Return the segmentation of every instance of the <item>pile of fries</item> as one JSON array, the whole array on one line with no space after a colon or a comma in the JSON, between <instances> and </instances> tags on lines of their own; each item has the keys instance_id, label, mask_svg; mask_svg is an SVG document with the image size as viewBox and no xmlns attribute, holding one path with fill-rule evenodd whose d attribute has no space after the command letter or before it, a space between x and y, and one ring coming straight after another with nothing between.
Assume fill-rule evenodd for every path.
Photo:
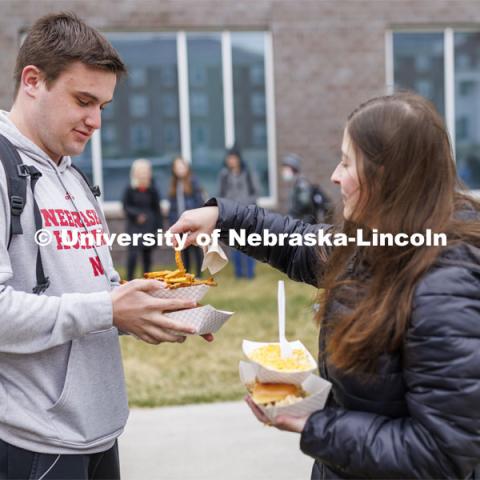
<instances>
[{"instance_id":1,"label":"pile of fries","mask_svg":"<svg viewBox=\"0 0 480 480\"><path fill-rule=\"evenodd\" d=\"M169 270L165 270L154 272L145 273L143 278L150 279L155 279L165 283L166 288L170 289L174 289L199 285L218 286L212 276L206 280L202 280L196 279L194 274L187 273L182 260L180 251L175 251L175 258L177 269L173 271Z\"/></svg>"}]
</instances>

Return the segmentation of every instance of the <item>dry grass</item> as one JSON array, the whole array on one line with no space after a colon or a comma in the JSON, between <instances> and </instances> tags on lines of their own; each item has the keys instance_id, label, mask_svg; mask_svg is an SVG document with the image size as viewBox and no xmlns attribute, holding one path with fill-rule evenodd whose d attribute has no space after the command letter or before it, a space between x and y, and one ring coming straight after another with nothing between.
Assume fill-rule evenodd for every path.
<instances>
[{"instance_id":1,"label":"dry grass","mask_svg":"<svg viewBox=\"0 0 480 480\"><path fill-rule=\"evenodd\" d=\"M288 280L286 276L266 265L257 264L257 276L253 281L235 279L229 267L216 276L219 286L211 289L202 302L211 304L217 308L236 312L217 334L214 342L209 344L199 337L190 337L183 345L164 344L152 346L128 337L121 339L130 405L146 407L241 399L245 392L238 375L238 361L244 359L241 347L242 338L260 341L274 341L277 337L276 292L278 279L286 279L287 311L287 337L291 340L300 339L315 356L317 352L317 330L312 319L312 304L316 291L311 287Z\"/></svg>"}]
</instances>

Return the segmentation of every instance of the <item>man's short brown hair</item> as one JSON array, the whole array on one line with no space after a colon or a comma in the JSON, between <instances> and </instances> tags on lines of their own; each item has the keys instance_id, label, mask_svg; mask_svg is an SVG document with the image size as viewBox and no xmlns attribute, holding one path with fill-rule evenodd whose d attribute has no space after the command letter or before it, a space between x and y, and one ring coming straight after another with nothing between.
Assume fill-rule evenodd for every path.
<instances>
[{"instance_id":1,"label":"man's short brown hair","mask_svg":"<svg viewBox=\"0 0 480 480\"><path fill-rule=\"evenodd\" d=\"M67 69L70 64L79 61L88 66L115 73L118 77L126 73L126 68L113 46L96 30L85 23L74 14L62 12L57 14L49 14L38 19L29 31L18 53L14 74L15 86L15 98L19 88L23 69L29 65L34 65L41 70L45 77L46 84L49 88L63 71Z\"/></svg>"}]
</instances>

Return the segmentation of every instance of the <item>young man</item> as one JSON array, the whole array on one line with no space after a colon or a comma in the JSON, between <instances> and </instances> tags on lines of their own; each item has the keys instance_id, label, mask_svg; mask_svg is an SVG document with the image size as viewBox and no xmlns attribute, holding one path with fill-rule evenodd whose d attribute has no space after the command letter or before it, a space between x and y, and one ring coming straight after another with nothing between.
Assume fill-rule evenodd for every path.
<instances>
[{"instance_id":1,"label":"young man","mask_svg":"<svg viewBox=\"0 0 480 480\"><path fill-rule=\"evenodd\" d=\"M81 153L93 133L101 125L101 111L112 99L117 78L125 73L125 67L112 46L96 31L71 14L47 15L35 23L20 49L15 70L15 100L10 112L0 112L0 133L14 145L28 169L26 204L20 217L23 234L10 235L13 219L5 169L0 165L0 359L0 478L85 479L90 478L119 479L117 440L129 415L117 331L129 333L149 343L182 342L191 331L169 320L161 312L192 307L192 302L180 300L161 300L148 295L159 285L156 281L136 280L121 287L107 245L92 245L88 248L74 248L62 241L62 230L82 232L107 231L103 214L84 180L73 168L70 157ZM36 227L34 201L38 204L43 229L52 242L40 248L35 242ZM37 256L40 249L45 282L39 286ZM167 334L164 328L177 331L178 335Z\"/></svg>"}]
</instances>

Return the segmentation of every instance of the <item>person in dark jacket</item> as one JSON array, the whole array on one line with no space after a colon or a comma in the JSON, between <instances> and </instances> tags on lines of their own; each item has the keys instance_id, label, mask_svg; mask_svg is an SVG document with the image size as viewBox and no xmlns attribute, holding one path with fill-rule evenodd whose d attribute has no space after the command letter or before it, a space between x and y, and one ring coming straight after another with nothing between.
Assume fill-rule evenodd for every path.
<instances>
[{"instance_id":1,"label":"person in dark jacket","mask_svg":"<svg viewBox=\"0 0 480 480\"><path fill-rule=\"evenodd\" d=\"M184 211L194 209L203 205L204 201L201 187L196 177L192 174L190 166L182 157L176 157L172 164L172 174L170 186L169 197L170 208L169 213L169 225L173 225ZM182 258L187 272L191 272L190 268L193 263L192 258L195 263L195 273L197 277L201 277L202 254L200 248L195 246L190 246L182 251Z\"/></svg>"},{"instance_id":2,"label":"person in dark jacket","mask_svg":"<svg viewBox=\"0 0 480 480\"><path fill-rule=\"evenodd\" d=\"M319 292L320 310L319 363L321 375L332 383L331 395L325 409L303 417L276 417L273 423L276 428L300 433L300 448L315 460L311 478L392 478L479 478L480 452L480 204L460 189L447 133L441 118L429 102L414 94L402 93L373 99L363 104L350 115L344 134L341 159L332 176L332 181L340 187L343 201L343 221L338 225L311 225L252 206L246 207L225 199L211 199L205 209L185 213L171 230L176 233L190 231L189 241L193 242L200 232L246 228L248 232L298 233L302 235L319 231L352 235L359 231L368 239L373 231L412 235L430 230L446 235L448 245L359 246L349 242L346 246L279 246L241 247L246 253L288 274L290 278L325 289ZM249 397L248 403L259 420L268 422Z\"/></svg>"},{"instance_id":3,"label":"person in dark jacket","mask_svg":"<svg viewBox=\"0 0 480 480\"><path fill-rule=\"evenodd\" d=\"M161 216L159 203L160 199L160 195L152 180L152 169L150 161L145 159L136 159L131 166L131 184L126 190L123 197L123 207L127 220L127 233L130 235L152 233L156 234L157 229L161 227ZM143 268L144 273L150 271L151 267L151 256L153 247L144 245L141 241L138 245L131 244L128 248L127 271L127 279L130 280L134 278L137 261L139 254L142 254Z\"/></svg>"},{"instance_id":4,"label":"person in dark jacket","mask_svg":"<svg viewBox=\"0 0 480 480\"><path fill-rule=\"evenodd\" d=\"M234 200L244 205L255 204L258 197L259 188L255 177L243 160L240 151L236 146L227 151L225 159L225 167L220 171L219 178L219 195L220 197ZM235 249L232 253L236 279L245 277L250 279L255 276L255 259Z\"/></svg>"},{"instance_id":5,"label":"person in dark jacket","mask_svg":"<svg viewBox=\"0 0 480 480\"><path fill-rule=\"evenodd\" d=\"M289 198L288 214L295 218L297 218L309 223L324 222L330 219L332 206L329 198L325 192L318 186L309 181L301 172L301 166L302 160L300 156L292 153L287 153L282 160L282 179L290 187Z\"/></svg>"}]
</instances>

